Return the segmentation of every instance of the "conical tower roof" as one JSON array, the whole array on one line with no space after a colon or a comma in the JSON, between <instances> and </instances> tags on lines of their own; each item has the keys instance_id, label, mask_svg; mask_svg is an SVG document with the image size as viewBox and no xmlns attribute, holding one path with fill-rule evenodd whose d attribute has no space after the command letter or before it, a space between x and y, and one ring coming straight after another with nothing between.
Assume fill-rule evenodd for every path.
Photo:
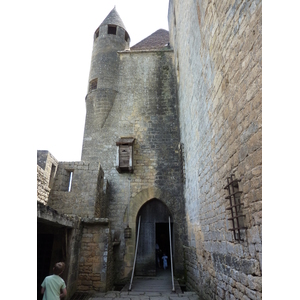
<instances>
[{"instance_id":1,"label":"conical tower roof","mask_svg":"<svg viewBox=\"0 0 300 300\"><path fill-rule=\"evenodd\" d=\"M100 25L100 26L109 25L107 24L115 25L119 26L125 29L126 31L126 29L117 11L116 12L116 7L114 7L104 20Z\"/></svg>"}]
</instances>

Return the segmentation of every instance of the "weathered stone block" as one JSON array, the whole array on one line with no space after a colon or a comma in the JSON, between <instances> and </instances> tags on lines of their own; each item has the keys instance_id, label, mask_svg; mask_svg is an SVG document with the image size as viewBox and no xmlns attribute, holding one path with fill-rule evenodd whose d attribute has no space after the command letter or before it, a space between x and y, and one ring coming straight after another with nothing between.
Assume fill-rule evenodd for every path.
<instances>
[{"instance_id":1,"label":"weathered stone block","mask_svg":"<svg viewBox=\"0 0 300 300\"><path fill-rule=\"evenodd\" d=\"M242 259L241 262L240 268L241 272L245 273L247 275L253 275L258 276L262 275L260 273L259 263L257 260L251 259L250 260Z\"/></svg>"}]
</instances>

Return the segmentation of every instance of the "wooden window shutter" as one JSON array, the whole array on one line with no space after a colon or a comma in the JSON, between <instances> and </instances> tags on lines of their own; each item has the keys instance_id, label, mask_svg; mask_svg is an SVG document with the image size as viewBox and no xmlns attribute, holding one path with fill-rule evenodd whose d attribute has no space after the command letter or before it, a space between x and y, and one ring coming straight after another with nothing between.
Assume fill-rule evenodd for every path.
<instances>
[{"instance_id":1,"label":"wooden window shutter","mask_svg":"<svg viewBox=\"0 0 300 300\"><path fill-rule=\"evenodd\" d=\"M133 148L134 138L130 137L125 137L127 138L121 138L115 143L118 147L117 154L117 167L118 172L133 172Z\"/></svg>"}]
</instances>

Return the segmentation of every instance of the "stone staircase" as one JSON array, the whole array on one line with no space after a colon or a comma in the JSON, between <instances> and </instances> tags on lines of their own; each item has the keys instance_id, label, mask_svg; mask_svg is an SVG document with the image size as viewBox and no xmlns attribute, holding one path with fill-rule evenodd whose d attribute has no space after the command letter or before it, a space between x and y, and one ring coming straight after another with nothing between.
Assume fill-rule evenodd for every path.
<instances>
[{"instance_id":1,"label":"stone staircase","mask_svg":"<svg viewBox=\"0 0 300 300\"><path fill-rule=\"evenodd\" d=\"M173 300L178 298L178 300L198 300L200 299L195 292L183 292L177 280L174 280L175 292L172 292L172 283L170 271L161 270L161 271L157 273L157 276L150 277L140 276L135 276L132 285L131 291L128 291L129 283L124 286L121 291L111 291L104 293L98 293L81 295L77 294L77 299L75 294L70 300L110 300L114 299L133 300Z\"/></svg>"}]
</instances>

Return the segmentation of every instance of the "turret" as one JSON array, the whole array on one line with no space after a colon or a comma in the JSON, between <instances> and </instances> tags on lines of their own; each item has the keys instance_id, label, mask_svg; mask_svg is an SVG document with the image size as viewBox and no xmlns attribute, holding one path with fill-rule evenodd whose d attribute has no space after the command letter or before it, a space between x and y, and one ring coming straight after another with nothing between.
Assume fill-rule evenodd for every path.
<instances>
[{"instance_id":1,"label":"turret","mask_svg":"<svg viewBox=\"0 0 300 300\"><path fill-rule=\"evenodd\" d=\"M114 6L114 8L96 30L94 34L94 39L89 81L88 93L90 92L98 87L103 88L111 86L112 81L116 74L115 73L118 66L117 59L118 61L117 51L129 50L130 38L119 15ZM105 74L105 78L100 75Z\"/></svg>"},{"instance_id":2,"label":"turret","mask_svg":"<svg viewBox=\"0 0 300 300\"><path fill-rule=\"evenodd\" d=\"M99 144L101 144L101 133L107 119L114 102L117 93L116 86L119 74L119 56L117 52L129 49L130 42L130 38L119 15L114 6L114 8L96 30L94 34L93 48L90 71L89 77L88 92L86 98L86 117L83 144L82 153L82 160L95 161L99 161Z\"/></svg>"}]
</instances>

